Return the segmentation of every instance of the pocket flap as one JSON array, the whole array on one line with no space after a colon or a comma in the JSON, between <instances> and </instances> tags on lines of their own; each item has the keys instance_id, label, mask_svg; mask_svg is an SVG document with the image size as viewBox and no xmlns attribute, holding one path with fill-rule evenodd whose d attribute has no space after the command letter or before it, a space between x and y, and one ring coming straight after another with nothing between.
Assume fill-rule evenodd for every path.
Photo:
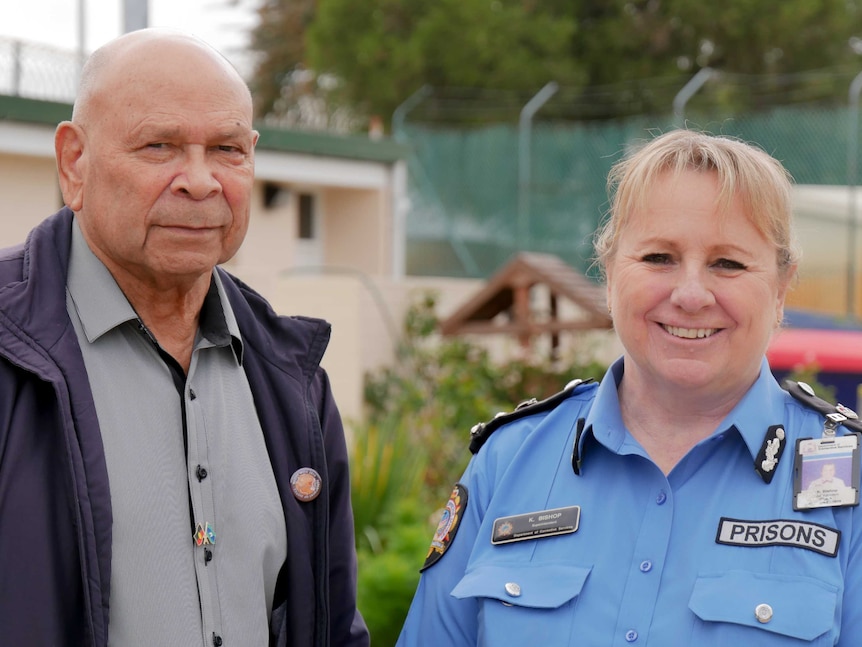
<instances>
[{"instance_id":1,"label":"pocket flap","mask_svg":"<svg viewBox=\"0 0 862 647\"><path fill-rule=\"evenodd\" d=\"M810 641L830 630L834 624L838 598L837 588L812 578L798 576L731 571L726 573L699 577L696 582L689 603L689 608L702 620L710 622L724 622L753 627L778 634Z\"/></svg>"},{"instance_id":2,"label":"pocket flap","mask_svg":"<svg viewBox=\"0 0 862 647\"><path fill-rule=\"evenodd\" d=\"M452 595L458 598L467 598L471 597L497 599L505 603L523 607L553 609L561 606L579 595L590 572L590 568L572 566L568 564L547 564L483 564L468 571L453 590Z\"/></svg>"}]
</instances>

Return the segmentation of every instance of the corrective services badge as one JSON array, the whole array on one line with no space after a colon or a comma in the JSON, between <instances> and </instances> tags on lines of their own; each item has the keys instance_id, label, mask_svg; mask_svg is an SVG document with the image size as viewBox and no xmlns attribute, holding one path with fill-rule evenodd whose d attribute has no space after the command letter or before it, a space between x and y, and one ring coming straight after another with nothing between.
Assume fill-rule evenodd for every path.
<instances>
[{"instance_id":1,"label":"corrective services badge","mask_svg":"<svg viewBox=\"0 0 862 647\"><path fill-rule=\"evenodd\" d=\"M444 554L454 539L467 505L468 493L467 488L458 482L454 487L442 514L436 530L432 539L426 559L420 571L424 571L438 561Z\"/></svg>"}]
</instances>

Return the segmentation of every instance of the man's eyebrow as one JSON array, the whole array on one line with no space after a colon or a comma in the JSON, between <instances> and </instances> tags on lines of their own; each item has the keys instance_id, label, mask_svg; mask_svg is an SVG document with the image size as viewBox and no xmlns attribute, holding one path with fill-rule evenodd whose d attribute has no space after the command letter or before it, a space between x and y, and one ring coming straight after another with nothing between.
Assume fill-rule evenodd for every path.
<instances>
[{"instance_id":1,"label":"man's eyebrow","mask_svg":"<svg viewBox=\"0 0 862 647\"><path fill-rule=\"evenodd\" d=\"M237 124L234 126L225 128L216 134L216 138L226 139L243 138L252 134L252 129L242 124Z\"/></svg>"},{"instance_id":2,"label":"man's eyebrow","mask_svg":"<svg viewBox=\"0 0 862 647\"><path fill-rule=\"evenodd\" d=\"M169 140L175 138L179 134L181 130L179 126L169 126L146 124L142 124L139 128L135 129L132 134L136 137L152 140Z\"/></svg>"},{"instance_id":3,"label":"man's eyebrow","mask_svg":"<svg viewBox=\"0 0 862 647\"><path fill-rule=\"evenodd\" d=\"M170 140L182 135L183 131L183 126L166 124L142 123L137 128L132 131L132 136L138 138L143 138L151 140ZM239 139L248 137L252 135L253 129L246 125L239 123L231 123L220 128L208 138L212 140L233 139Z\"/></svg>"}]
</instances>

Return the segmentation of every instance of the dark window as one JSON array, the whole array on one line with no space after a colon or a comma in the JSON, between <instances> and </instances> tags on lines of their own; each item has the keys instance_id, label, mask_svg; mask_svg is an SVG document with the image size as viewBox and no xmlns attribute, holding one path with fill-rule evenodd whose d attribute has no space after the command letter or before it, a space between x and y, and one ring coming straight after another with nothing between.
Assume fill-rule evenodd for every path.
<instances>
[{"instance_id":1,"label":"dark window","mask_svg":"<svg viewBox=\"0 0 862 647\"><path fill-rule=\"evenodd\" d=\"M313 195L303 193L298 196L299 201L298 224L298 235L300 239L311 239L315 238L315 203Z\"/></svg>"}]
</instances>

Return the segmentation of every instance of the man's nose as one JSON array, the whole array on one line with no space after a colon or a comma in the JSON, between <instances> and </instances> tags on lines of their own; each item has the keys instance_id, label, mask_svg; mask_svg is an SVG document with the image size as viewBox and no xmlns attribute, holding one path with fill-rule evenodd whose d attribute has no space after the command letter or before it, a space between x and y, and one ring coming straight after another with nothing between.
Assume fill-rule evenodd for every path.
<instances>
[{"instance_id":1,"label":"man's nose","mask_svg":"<svg viewBox=\"0 0 862 647\"><path fill-rule=\"evenodd\" d=\"M205 150L200 147L195 147L186 151L181 163L181 167L174 178L171 187L173 191L183 193L196 200L201 200L221 192L220 182L216 178Z\"/></svg>"}]
</instances>

